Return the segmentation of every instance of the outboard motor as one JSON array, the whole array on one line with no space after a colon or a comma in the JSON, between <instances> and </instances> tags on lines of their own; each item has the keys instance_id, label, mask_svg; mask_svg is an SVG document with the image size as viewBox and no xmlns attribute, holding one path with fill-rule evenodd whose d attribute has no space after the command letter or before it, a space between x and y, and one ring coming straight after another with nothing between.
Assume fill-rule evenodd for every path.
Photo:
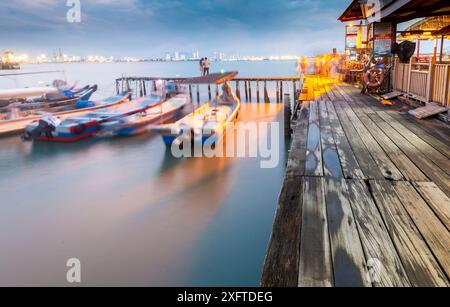
<instances>
[{"instance_id":1,"label":"outboard motor","mask_svg":"<svg viewBox=\"0 0 450 307\"><path fill-rule=\"evenodd\" d=\"M26 129L23 135L22 134L22 139L25 141L31 141L38 137L42 135L44 135L50 138L52 137L52 133L61 122L57 117L53 116L48 116L39 120L38 123L37 127L36 127L32 129Z\"/></svg>"}]
</instances>

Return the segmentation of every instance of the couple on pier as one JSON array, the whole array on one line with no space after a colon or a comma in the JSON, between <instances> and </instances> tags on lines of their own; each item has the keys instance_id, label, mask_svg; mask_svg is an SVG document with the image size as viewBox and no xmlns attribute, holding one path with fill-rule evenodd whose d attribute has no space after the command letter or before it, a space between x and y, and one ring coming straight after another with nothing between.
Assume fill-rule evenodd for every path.
<instances>
[{"instance_id":1,"label":"couple on pier","mask_svg":"<svg viewBox=\"0 0 450 307\"><path fill-rule=\"evenodd\" d=\"M202 58L200 61L200 68L201 76L205 76L210 74L211 63L209 59L206 57L207 58Z\"/></svg>"}]
</instances>

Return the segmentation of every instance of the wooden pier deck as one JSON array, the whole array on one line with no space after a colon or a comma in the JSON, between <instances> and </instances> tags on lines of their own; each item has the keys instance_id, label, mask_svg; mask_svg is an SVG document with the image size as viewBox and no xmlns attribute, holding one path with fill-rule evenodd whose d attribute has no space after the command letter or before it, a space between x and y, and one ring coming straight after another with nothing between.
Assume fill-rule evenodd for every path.
<instances>
[{"instance_id":1,"label":"wooden pier deck","mask_svg":"<svg viewBox=\"0 0 450 307\"><path fill-rule=\"evenodd\" d=\"M420 122L397 111L398 106L384 106L372 97L360 94L358 89L348 85L333 83L330 79L312 78L307 81L310 101L304 102L295 125L294 136L271 238L262 275L261 285L265 287L354 286L449 286L450 264L450 127L435 121Z\"/></svg>"}]
</instances>

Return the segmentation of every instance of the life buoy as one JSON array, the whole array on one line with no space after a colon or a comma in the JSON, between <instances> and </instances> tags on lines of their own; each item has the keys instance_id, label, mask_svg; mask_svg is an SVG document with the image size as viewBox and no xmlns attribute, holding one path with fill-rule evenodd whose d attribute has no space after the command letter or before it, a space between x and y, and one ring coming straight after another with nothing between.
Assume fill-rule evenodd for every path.
<instances>
[{"instance_id":1,"label":"life buoy","mask_svg":"<svg viewBox=\"0 0 450 307\"><path fill-rule=\"evenodd\" d=\"M379 68L373 68L364 73L363 78L364 83L369 87L372 88L381 86L381 85L384 81L385 76L384 75L383 70Z\"/></svg>"}]
</instances>

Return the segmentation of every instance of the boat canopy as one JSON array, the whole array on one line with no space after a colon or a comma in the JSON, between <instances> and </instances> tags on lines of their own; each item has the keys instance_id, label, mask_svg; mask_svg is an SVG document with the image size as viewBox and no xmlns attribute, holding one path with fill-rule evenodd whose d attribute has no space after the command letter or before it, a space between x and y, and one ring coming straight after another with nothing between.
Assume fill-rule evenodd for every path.
<instances>
[{"instance_id":1,"label":"boat canopy","mask_svg":"<svg viewBox=\"0 0 450 307\"><path fill-rule=\"evenodd\" d=\"M199 77L190 78L182 80L175 82L178 84L222 84L231 80L235 78L238 74L238 72L234 71L236 72L213 73L205 76Z\"/></svg>"}]
</instances>

